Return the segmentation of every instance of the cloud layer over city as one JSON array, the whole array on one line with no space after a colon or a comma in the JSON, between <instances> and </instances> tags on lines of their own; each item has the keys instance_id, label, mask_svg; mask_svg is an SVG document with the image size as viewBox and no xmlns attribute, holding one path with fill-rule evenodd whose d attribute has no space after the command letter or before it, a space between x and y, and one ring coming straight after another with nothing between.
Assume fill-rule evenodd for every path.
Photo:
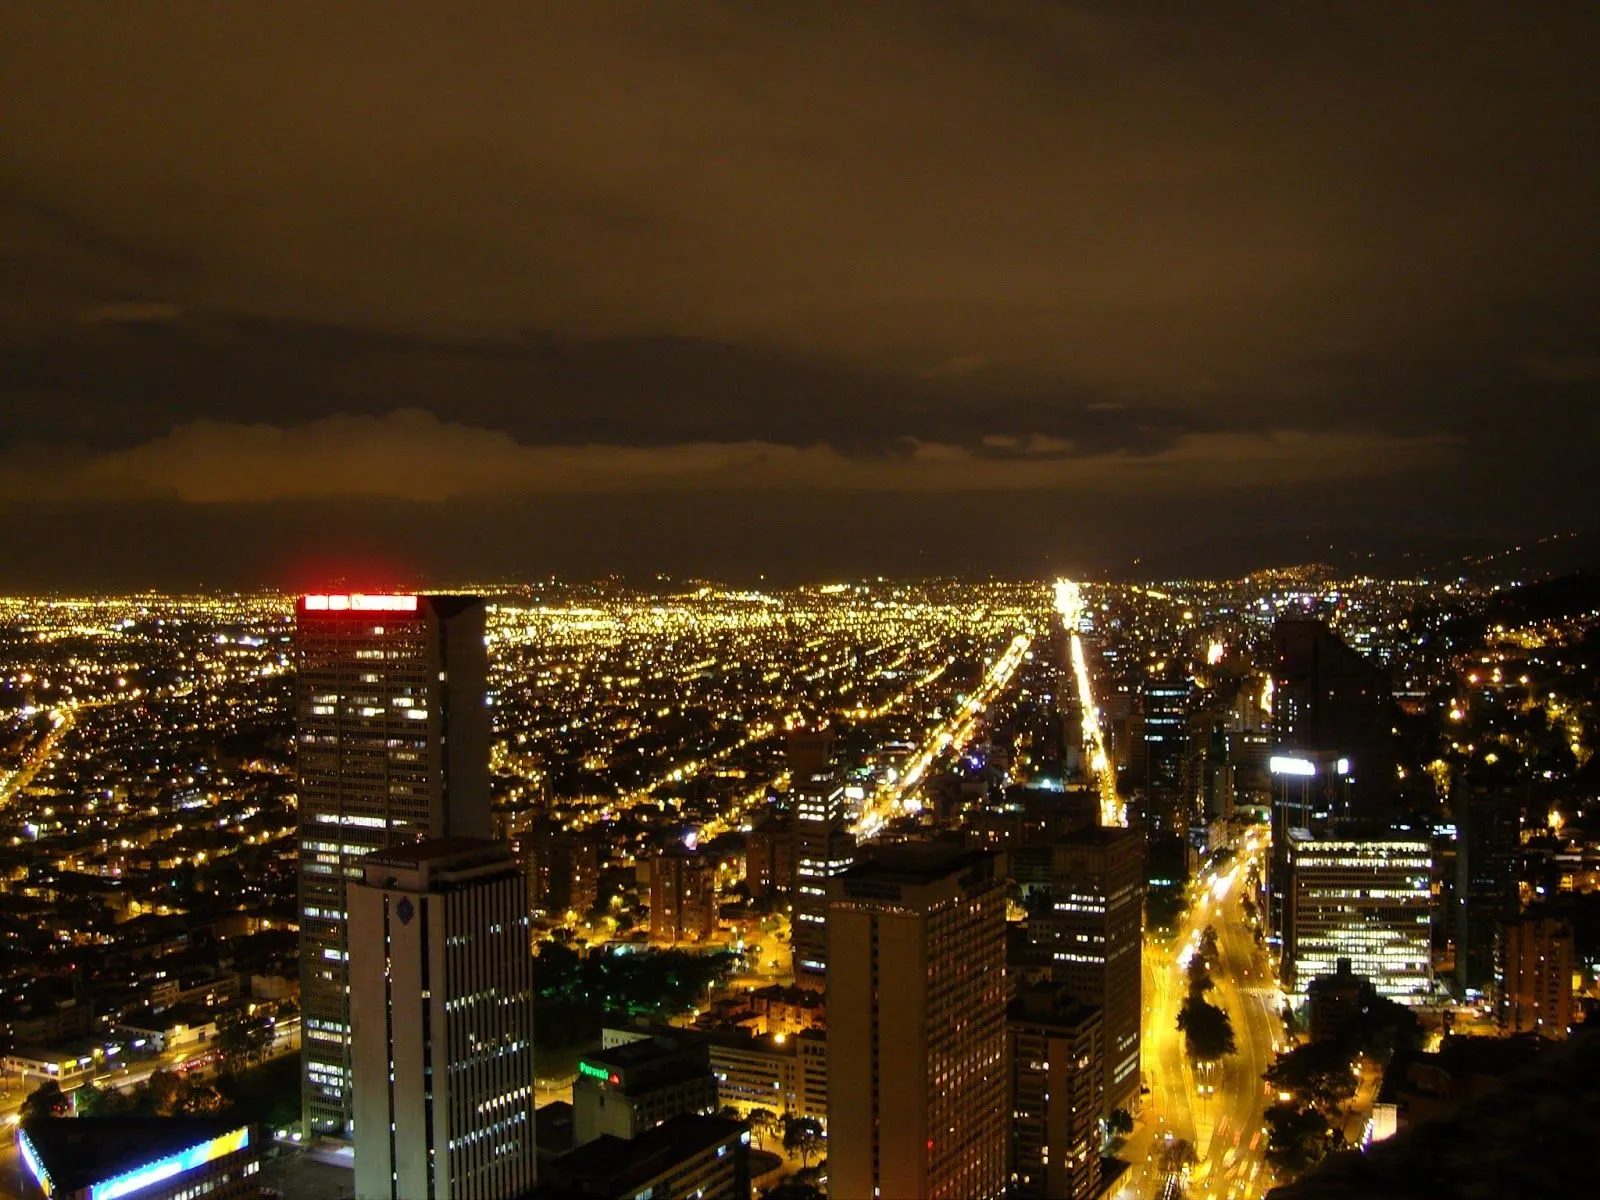
<instances>
[{"instance_id":1,"label":"cloud layer over city","mask_svg":"<svg viewBox=\"0 0 1600 1200\"><path fill-rule=\"evenodd\" d=\"M1 531L26 537L39 581L70 580L105 537L110 505L139 502L202 562L270 527L288 545L297 526L272 504L372 499L457 505L458 524L396 525L383 537L422 572L445 569L435 550L482 544L488 562L517 562L516 538L479 501L638 492L689 521L701 491L736 494L748 527L702 565L736 572L769 568L789 492L944 497L884 515L879 532L914 544L930 569L967 569L949 541L994 539L999 523L1037 522L984 568L1029 571L1077 554L1081 530L1042 515L1097 502L1095 549L1200 543L1220 530L1402 521L1420 532L1498 537L1595 522L1586 476L1600 382L1600 160L1592 130L1600 17L1590 5L1447 9L1005 3L773 9L683 5L340 9L274 5L9 10L0 17L0 391ZM600 515L566 523L587 549L607 543L620 571L646 563L649 532ZM866 500L817 506L818 522L847 522ZM976 497L1039 493L1042 507L984 506ZM525 547L560 563L559 544Z\"/></svg>"}]
</instances>

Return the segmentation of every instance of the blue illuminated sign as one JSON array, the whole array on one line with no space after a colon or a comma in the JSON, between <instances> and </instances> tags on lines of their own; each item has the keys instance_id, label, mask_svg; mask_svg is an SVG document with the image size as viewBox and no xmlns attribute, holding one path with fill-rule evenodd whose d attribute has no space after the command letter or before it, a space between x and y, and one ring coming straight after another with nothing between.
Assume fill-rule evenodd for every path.
<instances>
[{"instance_id":1,"label":"blue illuminated sign","mask_svg":"<svg viewBox=\"0 0 1600 1200\"><path fill-rule=\"evenodd\" d=\"M90 1188L90 1200L115 1200L247 1147L249 1143L249 1127L241 1127L230 1132L94 1185Z\"/></svg>"},{"instance_id":2,"label":"blue illuminated sign","mask_svg":"<svg viewBox=\"0 0 1600 1200\"><path fill-rule=\"evenodd\" d=\"M19 1131L18 1144L23 1160L46 1197L53 1193L53 1185L48 1173L38 1158L26 1134Z\"/></svg>"}]
</instances>

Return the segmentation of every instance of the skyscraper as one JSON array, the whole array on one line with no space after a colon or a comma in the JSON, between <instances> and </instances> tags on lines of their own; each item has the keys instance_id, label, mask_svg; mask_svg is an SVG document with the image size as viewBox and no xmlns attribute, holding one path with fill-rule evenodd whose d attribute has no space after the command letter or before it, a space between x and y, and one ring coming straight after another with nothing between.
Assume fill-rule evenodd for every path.
<instances>
[{"instance_id":1,"label":"skyscraper","mask_svg":"<svg viewBox=\"0 0 1600 1200\"><path fill-rule=\"evenodd\" d=\"M1516 914L1518 906L1516 865L1521 843L1521 809L1517 798L1499 792L1473 788L1458 780L1452 799L1457 829L1455 862L1456 982L1460 989L1486 990L1495 977L1495 930L1502 919Z\"/></svg>"},{"instance_id":2,"label":"skyscraper","mask_svg":"<svg viewBox=\"0 0 1600 1200\"><path fill-rule=\"evenodd\" d=\"M1393 700L1388 672L1345 644L1323 621L1283 617L1275 624L1272 635L1274 661L1272 702L1273 754L1335 751L1351 760L1352 802L1358 815L1379 815L1394 785Z\"/></svg>"},{"instance_id":3,"label":"skyscraper","mask_svg":"<svg viewBox=\"0 0 1600 1200\"><path fill-rule=\"evenodd\" d=\"M889 1200L983 1200L1005 1194L1009 1121L1007 1117L1004 858L943 845L910 843L878 847L876 859L856 864L829 883L827 1004L830 1195Z\"/></svg>"},{"instance_id":4,"label":"skyscraper","mask_svg":"<svg viewBox=\"0 0 1600 1200\"><path fill-rule=\"evenodd\" d=\"M793 798L794 880L792 911L792 946L796 983L817 990L824 986L827 953L828 881L850 867L855 841L847 830L846 797L831 763L833 737L827 730L796 730L789 734L790 793Z\"/></svg>"},{"instance_id":5,"label":"skyscraper","mask_svg":"<svg viewBox=\"0 0 1600 1200\"><path fill-rule=\"evenodd\" d=\"M1108 1110L1132 1105L1140 1087L1140 1048L1142 976L1141 958L1144 874L1144 841L1138 830L1098 825L1060 840L1052 849L1051 911L1045 919L1029 921L1035 937L1043 936L1051 965L1051 978L1076 1000L1102 1010L1105 1076L1103 1100Z\"/></svg>"},{"instance_id":6,"label":"skyscraper","mask_svg":"<svg viewBox=\"0 0 1600 1200\"><path fill-rule=\"evenodd\" d=\"M1290 860L1294 837L1324 834L1351 818L1352 764L1349 756L1337 751L1296 751L1286 748L1269 758L1271 855L1266 881L1268 926L1271 943L1280 947L1285 939L1291 895Z\"/></svg>"},{"instance_id":7,"label":"skyscraper","mask_svg":"<svg viewBox=\"0 0 1600 1200\"><path fill-rule=\"evenodd\" d=\"M362 878L348 888L356 1200L400 1200L430 1196L451 1200L507 1200L525 1194L535 1183L533 1020L534 1002L526 880L504 843L449 837L377 851L361 861Z\"/></svg>"},{"instance_id":8,"label":"skyscraper","mask_svg":"<svg viewBox=\"0 0 1600 1200\"><path fill-rule=\"evenodd\" d=\"M1010 1169L1012 1195L1050 1200L1088 1200L1098 1193L1100 1184L1099 1123L1103 1110L1104 1069L1101 1014L1098 1009L1078 1003L1057 985L1021 988L1007 1015L1013 1125Z\"/></svg>"},{"instance_id":9,"label":"skyscraper","mask_svg":"<svg viewBox=\"0 0 1600 1200\"><path fill-rule=\"evenodd\" d=\"M1183 761L1187 746L1189 701L1191 686L1188 679L1179 675L1147 679L1142 689L1146 808L1151 828L1156 831L1171 832L1187 838L1189 814L1181 792Z\"/></svg>"},{"instance_id":10,"label":"skyscraper","mask_svg":"<svg viewBox=\"0 0 1600 1200\"><path fill-rule=\"evenodd\" d=\"M488 837L491 830L488 776L487 664L484 603L474 596L356 595L305 595L298 604L296 637L303 1065L303 1113L307 1134L347 1137L351 1120L346 884L361 875L360 858L390 845L446 836Z\"/></svg>"}]
</instances>

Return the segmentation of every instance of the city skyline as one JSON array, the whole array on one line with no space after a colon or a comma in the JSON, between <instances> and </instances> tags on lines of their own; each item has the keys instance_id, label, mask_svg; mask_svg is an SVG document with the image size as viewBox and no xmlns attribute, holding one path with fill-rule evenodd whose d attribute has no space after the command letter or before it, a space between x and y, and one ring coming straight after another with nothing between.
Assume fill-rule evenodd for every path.
<instances>
[{"instance_id":1,"label":"city skyline","mask_svg":"<svg viewBox=\"0 0 1600 1200\"><path fill-rule=\"evenodd\" d=\"M157 5L0 5L0 1131L0 1200L1315 1200L1586 1195L1600 1119L1600 373L1600 5L1180 4L1063 0L885 0L841 6L519 4L338 6L167 0Z\"/></svg>"},{"instance_id":2,"label":"city skyline","mask_svg":"<svg viewBox=\"0 0 1600 1200\"><path fill-rule=\"evenodd\" d=\"M1162 558L1207 573L1230 539L1259 545L1247 567L1302 560L1317 542L1455 539L1460 552L1597 525L1586 475L1600 381L1600 168L1587 125L1600 96L1588 51L1600 38L1593 6L1557 3L1532 14L1316 4L1235 14L1014 1L973 11L891 3L843 13L729 14L665 4L637 22L593 10L490 8L453 16L446 38L425 6L387 5L381 19L283 9L11 10L0 16L4 227L0 266L0 533L16 551L0 569L4 588L317 585L327 564L388 564L406 579L673 572L794 579L839 574L1099 574Z\"/></svg>"}]
</instances>

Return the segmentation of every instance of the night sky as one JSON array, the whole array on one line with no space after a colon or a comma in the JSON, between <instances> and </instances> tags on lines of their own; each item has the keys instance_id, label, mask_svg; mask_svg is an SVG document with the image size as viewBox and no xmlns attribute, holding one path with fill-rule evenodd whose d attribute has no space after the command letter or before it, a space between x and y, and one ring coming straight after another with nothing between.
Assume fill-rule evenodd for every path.
<instances>
[{"instance_id":1,"label":"night sky","mask_svg":"<svg viewBox=\"0 0 1600 1200\"><path fill-rule=\"evenodd\" d=\"M248 585L649 573L813 580L834 575L1128 570L1134 560L1197 572L1300 559L1317 538L1512 539L1600 524L1593 480L1600 423L1600 5L997 3L906 5L475 4L5 5L0 16L0 587Z\"/></svg>"}]
</instances>

